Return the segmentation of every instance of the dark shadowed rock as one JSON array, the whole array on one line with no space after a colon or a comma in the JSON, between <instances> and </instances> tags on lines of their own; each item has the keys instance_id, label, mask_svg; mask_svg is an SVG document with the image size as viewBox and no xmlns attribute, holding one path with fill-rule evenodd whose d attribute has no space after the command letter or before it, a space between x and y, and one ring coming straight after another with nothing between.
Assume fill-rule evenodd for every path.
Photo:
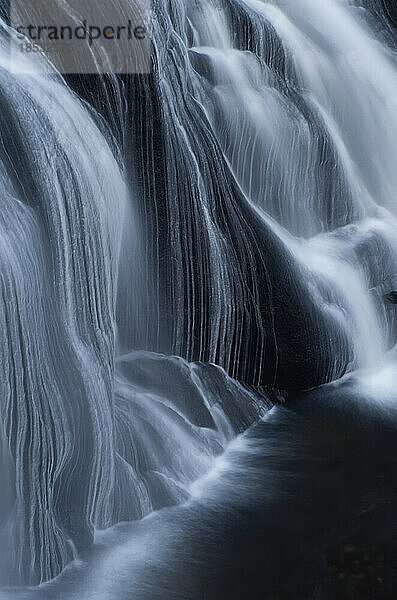
<instances>
[{"instance_id":1,"label":"dark shadowed rock","mask_svg":"<svg viewBox=\"0 0 397 600\"><path fill-rule=\"evenodd\" d=\"M392 291L385 295L385 300L393 304L397 304L397 291L393 291L395 290Z\"/></svg>"}]
</instances>

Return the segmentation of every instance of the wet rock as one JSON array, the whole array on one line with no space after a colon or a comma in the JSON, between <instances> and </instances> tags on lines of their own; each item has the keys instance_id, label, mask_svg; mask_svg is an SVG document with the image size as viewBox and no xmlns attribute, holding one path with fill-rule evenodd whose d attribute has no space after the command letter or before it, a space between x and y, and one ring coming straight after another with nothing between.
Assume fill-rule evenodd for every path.
<instances>
[{"instance_id":1,"label":"wet rock","mask_svg":"<svg viewBox=\"0 0 397 600\"><path fill-rule=\"evenodd\" d=\"M384 296L385 300L393 304L397 304L397 291L393 290Z\"/></svg>"}]
</instances>

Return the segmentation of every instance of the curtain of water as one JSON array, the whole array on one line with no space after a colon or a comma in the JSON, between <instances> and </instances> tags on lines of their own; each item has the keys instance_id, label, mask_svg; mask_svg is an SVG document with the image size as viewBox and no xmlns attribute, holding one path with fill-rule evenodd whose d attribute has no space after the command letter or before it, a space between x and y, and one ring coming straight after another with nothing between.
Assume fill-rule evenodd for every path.
<instances>
[{"instance_id":1,"label":"curtain of water","mask_svg":"<svg viewBox=\"0 0 397 600\"><path fill-rule=\"evenodd\" d=\"M123 79L96 77L109 106L101 116L71 90L80 90L94 106L93 79L10 73L7 53L8 29L0 30L1 184L0 248L2 353L0 365L1 407L1 543L12 549L1 565L2 577L18 583L44 581L57 574L78 551L91 543L94 530L122 520L138 518L159 507L186 499L191 485L232 437L262 415L267 402L241 383L302 390L337 378L350 369L378 365L395 340L396 320L382 296L397 284L395 203L396 71L393 54L371 34L365 12L338 0L284 0L276 3L253 0L154 1L152 6L153 74ZM206 361L215 365L192 365L189 361Z\"/></svg>"}]
</instances>

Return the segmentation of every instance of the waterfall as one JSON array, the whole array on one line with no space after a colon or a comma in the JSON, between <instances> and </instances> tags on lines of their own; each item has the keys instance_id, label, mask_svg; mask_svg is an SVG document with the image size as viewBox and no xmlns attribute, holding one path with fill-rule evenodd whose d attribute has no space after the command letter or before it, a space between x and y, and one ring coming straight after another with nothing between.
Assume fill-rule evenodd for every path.
<instances>
[{"instance_id":1,"label":"waterfall","mask_svg":"<svg viewBox=\"0 0 397 600\"><path fill-rule=\"evenodd\" d=\"M0 450L0 545L10 550L0 556L0 585L42 585L66 570L102 536L113 548L113 533L101 533L123 521L150 523L144 518L162 508L204 499L230 464L222 458L240 448L237 436L265 417L275 402L315 389L349 389L350 374L362 392L371 395L380 372L388 373L385 395L392 394L397 323L395 307L384 298L397 287L397 170L395 166L397 131L397 67L390 26L379 3L342 0L153 0L151 10L152 71L137 73L61 73L45 58L25 54L11 64L8 50L18 34L7 23L6 6L1 5L0 50L0 284ZM130 0L123 9L143 9L147 4ZM53 4L68 11L68 1Z\"/></svg>"}]
</instances>

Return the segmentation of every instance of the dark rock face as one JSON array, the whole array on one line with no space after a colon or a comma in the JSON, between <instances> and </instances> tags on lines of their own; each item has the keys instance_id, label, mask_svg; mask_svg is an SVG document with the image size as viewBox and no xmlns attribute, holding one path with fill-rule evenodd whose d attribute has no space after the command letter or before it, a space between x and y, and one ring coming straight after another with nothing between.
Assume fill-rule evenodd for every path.
<instances>
[{"instance_id":1,"label":"dark rock face","mask_svg":"<svg viewBox=\"0 0 397 600\"><path fill-rule=\"evenodd\" d=\"M250 385L267 385L282 389L307 389L330 381L343 375L352 357L351 341L336 320L322 310L309 292L309 286L321 287L322 283L311 281L310 276L268 224L247 200L230 168L216 134L192 91L198 84L198 76L179 38L169 37L170 17L158 6L155 31L157 52L153 74L99 82L93 77L68 78L71 85L100 111L102 103L95 99L98 88L102 97L129 99L121 124L127 126L123 149L131 191L131 199L139 226L141 251L148 265L144 284L139 286L131 279L132 257L126 256L118 314L119 341L124 349L137 348L181 356L187 360L212 362L224 368L230 376ZM130 304L139 305L140 327L124 308ZM176 19L173 23L182 39L188 36L183 24ZM271 66L282 75L284 66L278 63ZM175 124L176 113L181 121L184 133ZM326 295L331 302L333 290L319 290ZM328 208L332 219L339 211ZM110 115L102 113L114 129ZM259 23L254 28L259 39ZM144 198L144 202L136 202L135 197Z\"/></svg>"},{"instance_id":2,"label":"dark rock face","mask_svg":"<svg viewBox=\"0 0 397 600\"><path fill-rule=\"evenodd\" d=\"M397 6L394 0L378 0L381 9L384 13L389 22L394 29L397 30Z\"/></svg>"},{"instance_id":3,"label":"dark rock face","mask_svg":"<svg viewBox=\"0 0 397 600\"><path fill-rule=\"evenodd\" d=\"M397 291L393 291L395 290L392 291L385 295L385 300L393 304L397 304Z\"/></svg>"}]
</instances>

